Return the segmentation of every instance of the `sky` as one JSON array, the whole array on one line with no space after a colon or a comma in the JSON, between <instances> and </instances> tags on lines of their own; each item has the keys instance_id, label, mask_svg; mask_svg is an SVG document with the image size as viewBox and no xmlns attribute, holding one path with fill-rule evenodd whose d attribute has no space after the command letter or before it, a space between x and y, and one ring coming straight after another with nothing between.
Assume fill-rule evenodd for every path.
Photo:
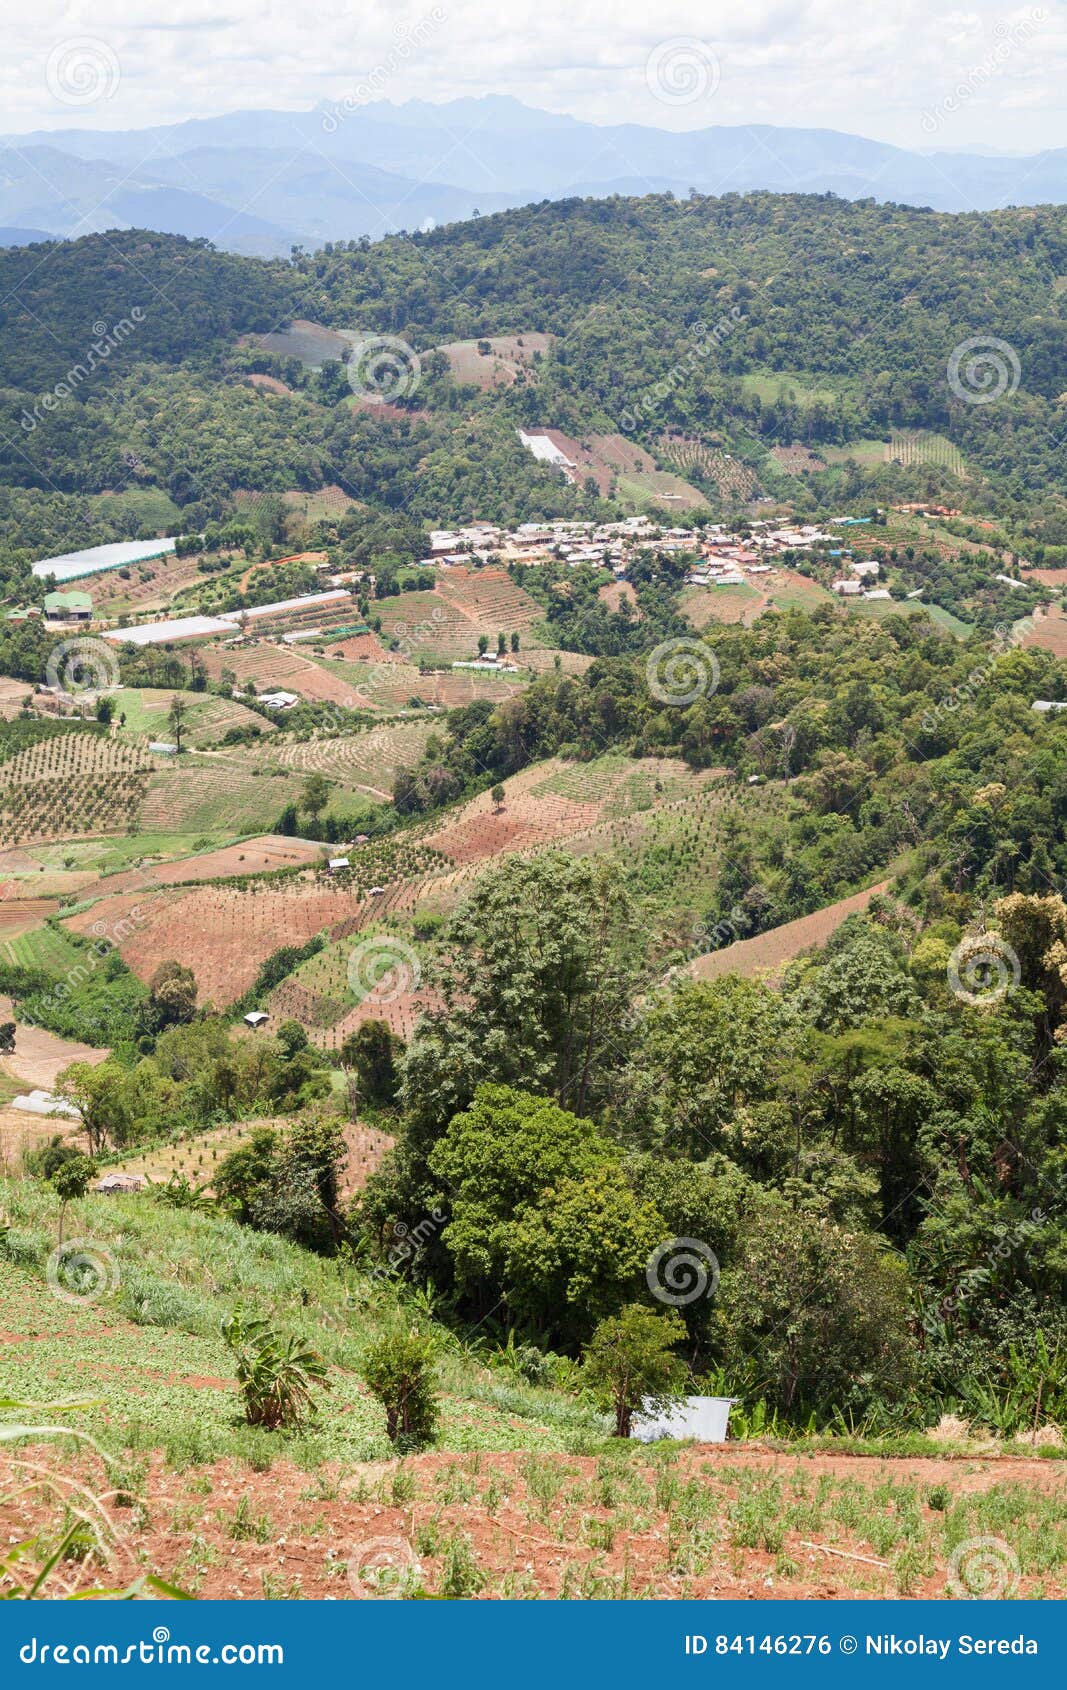
<instances>
[{"instance_id":1,"label":"sky","mask_svg":"<svg viewBox=\"0 0 1067 1690\"><path fill-rule=\"evenodd\" d=\"M1014 153L1067 145L1067 0L1044 0L1041 5L947 4L940 0L682 0L314 0L46 0L30 7L8 0L0 78L0 125L7 131L134 128L250 108L306 110L319 102L381 96L393 102L504 93L541 108L604 124L632 121L670 130L750 123L834 128L915 149L976 147Z\"/></svg>"}]
</instances>

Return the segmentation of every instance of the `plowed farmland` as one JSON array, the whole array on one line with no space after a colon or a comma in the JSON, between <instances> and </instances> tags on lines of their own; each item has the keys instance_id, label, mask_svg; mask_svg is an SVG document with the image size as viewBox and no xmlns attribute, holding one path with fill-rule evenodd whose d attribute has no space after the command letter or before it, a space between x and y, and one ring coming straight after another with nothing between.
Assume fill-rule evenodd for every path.
<instances>
[{"instance_id":1,"label":"plowed farmland","mask_svg":"<svg viewBox=\"0 0 1067 1690\"><path fill-rule=\"evenodd\" d=\"M180 959L196 974L201 1003L210 999L220 1006L230 1003L250 988L264 959L283 944L298 945L350 915L358 903L352 894L329 884L287 882L281 885L265 883L249 888L211 886L120 894L100 900L89 910L72 917L66 925L78 934L123 934L118 947L128 966L146 982L163 960Z\"/></svg>"},{"instance_id":2,"label":"plowed farmland","mask_svg":"<svg viewBox=\"0 0 1067 1690\"><path fill-rule=\"evenodd\" d=\"M750 978L762 974L772 975L805 950L825 943L849 915L865 910L874 896L887 890L889 882L884 882L827 906L812 914L698 957L689 964L688 971L697 979L713 979L727 973L736 973Z\"/></svg>"}]
</instances>

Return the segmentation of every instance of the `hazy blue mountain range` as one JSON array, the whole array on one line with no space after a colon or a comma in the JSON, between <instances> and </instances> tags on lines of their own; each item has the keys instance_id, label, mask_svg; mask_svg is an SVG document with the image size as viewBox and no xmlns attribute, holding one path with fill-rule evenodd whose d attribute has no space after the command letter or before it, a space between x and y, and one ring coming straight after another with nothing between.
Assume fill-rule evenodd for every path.
<instances>
[{"instance_id":1,"label":"hazy blue mountain range","mask_svg":"<svg viewBox=\"0 0 1067 1690\"><path fill-rule=\"evenodd\" d=\"M577 195L751 191L821 192L957 211L1067 201L1067 147L1028 157L983 154L972 149L919 153L835 131L722 125L679 134L637 125L601 126L528 108L511 98L491 96L442 103L346 105L343 100L308 112L246 111L148 129L104 132L72 129L6 137L0 160L0 223L38 238L133 226L210 238L222 247L245 253L286 253L294 243L313 248L326 241L409 230L520 204Z\"/></svg>"}]
</instances>

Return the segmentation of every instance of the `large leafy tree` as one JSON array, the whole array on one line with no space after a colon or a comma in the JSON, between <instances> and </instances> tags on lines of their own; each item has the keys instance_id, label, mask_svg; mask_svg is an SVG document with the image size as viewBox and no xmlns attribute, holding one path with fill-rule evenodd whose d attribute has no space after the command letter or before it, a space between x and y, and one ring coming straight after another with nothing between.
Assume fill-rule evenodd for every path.
<instances>
[{"instance_id":1,"label":"large leafy tree","mask_svg":"<svg viewBox=\"0 0 1067 1690\"><path fill-rule=\"evenodd\" d=\"M469 1103L478 1085L490 1081L513 1083L551 1097L580 1116L589 1112L603 1096L610 1071L626 1054L632 1000L640 966L640 941L619 865L599 859L576 859L553 852L529 860L512 856L484 875L443 934L443 960L434 977L445 1007L425 1021L408 1048L401 1096L416 1125L438 1128Z\"/></svg>"}]
</instances>

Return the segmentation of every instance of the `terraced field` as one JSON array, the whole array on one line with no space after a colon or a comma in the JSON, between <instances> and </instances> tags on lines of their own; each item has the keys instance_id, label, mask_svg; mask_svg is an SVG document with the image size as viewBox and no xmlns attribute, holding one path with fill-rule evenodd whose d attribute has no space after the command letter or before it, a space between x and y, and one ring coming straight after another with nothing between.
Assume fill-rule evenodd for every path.
<instances>
[{"instance_id":1,"label":"terraced field","mask_svg":"<svg viewBox=\"0 0 1067 1690\"><path fill-rule=\"evenodd\" d=\"M274 724L232 699L205 693L184 692L179 694L186 709L182 734L183 746L196 748L215 745L230 728L258 727L265 735L274 732ZM173 689L123 689L114 695L116 718L124 714L126 719L121 732L127 735L139 735L153 741L170 742L174 737L168 719L171 703L176 694Z\"/></svg>"},{"instance_id":2,"label":"terraced field","mask_svg":"<svg viewBox=\"0 0 1067 1690\"><path fill-rule=\"evenodd\" d=\"M489 634L494 650L496 633L527 632L544 617L542 607L503 569L487 568L476 570L455 567L441 573L435 590L448 603L454 604L475 626L478 632Z\"/></svg>"},{"instance_id":3,"label":"terraced field","mask_svg":"<svg viewBox=\"0 0 1067 1690\"><path fill-rule=\"evenodd\" d=\"M227 1155L249 1142L253 1130L258 1127L281 1127L286 1124L281 1118L266 1117L233 1123L188 1138L163 1144L123 1158L112 1165L114 1171L141 1175L156 1184L164 1184L174 1177L185 1177L193 1187L212 1194L212 1179L219 1165ZM341 1195L348 1197L359 1191L393 1142L389 1135L362 1123L347 1123L344 1133L348 1156L340 1182Z\"/></svg>"},{"instance_id":4,"label":"terraced field","mask_svg":"<svg viewBox=\"0 0 1067 1690\"><path fill-rule=\"evenodd\" d=\"M270 1011L278 1019L291 1014L308 1026L313 1042L326 1050L338 1050L348 1035L369 1019L384 1020L398 1036L408 1040L420 1015L440 1003L437 994L423 983L424 954L403 930L372 921L344 939L332 944L300 966L270 997Z\"/></svg>"},{"instance_id":5,"label":"terraced field","mask_svg":"<svg viewBox=\"0 0 1067 1690\"><path fill-rule=\"evenodd\" d=\"M697 979L713 979L727 973L736 973L749 978L777 973L791 960L809 948L823 946L849 915L865 911L873 896L886 890L889 883L884 882L827 906L816 912L750 938L742 940L697 957L688 965L687 972Z\"/></svg>"},{"instance_id":6,"label":"terraced field","mask_svg":"<svg viewBox=\"0 0 1067 1690\"><path fill-rule=\"evenodd\" d=\"M682 437L664 436L659 443L660 453L684 475L695 472L713 483L724 500L742 502L752 499L759 492L759 482L754 472L740 460L717 447L709 446L703 441Z\"/></svg>"},{"instance_id":7,"label":"terraced field","mask_svg":"<svg viewBox=\"0 0 1067 1690\"><path fill-rule=\"evenodd\" d=\"M348 788L367 792L380 798L391 799L394 776L398 768L410 766L420 758L435 724L424 719L384 725L361 733L343 737L289 741L266 747L263 754L270 764L303 775L318 772Z\"/></svg>"},{"instance_id":8,"label":"terraced field","mask_svg":"<svg viewBox=\"0 0 1067 1690\"><path fill-rule=\"evenodd\" d=\"M304 781L295 774L272 778L256 767L220 754L214 761L186 761L163 768L151 776L135 810L137 828L146 833L208 835L222 831L237 835L271 831L287 804L299 802Z\"/></svg>"},{"instance_id":9,"label":"terraced field","mask_svg":"<svg viewBox=\"0 0 1067 1690\"><path fill-rule=\"evenodd\" d=\"M256 640L246 645L221 647L217 643L203 649L202 654L206 671L212 678L219 679L224 670L234 673L239 687L253 681L258 691L283 690L293 691L308 699L336 703L352 708L369 707L370 700L360 694L344 676L322 666L300 651L286 645Z\"/></svg>"},{"instance_id":10,"label":"terraced field","mask_svg":"<svg viewBox=\"0 0 1067 1690\"><path fill-rule=\"evenodd\" d=\"M112 620L125 619L132 614L167 608L177 594L204 579L198 569L199 555L179 557L171 553L153 560L131 566L123 573L117 570L100 574L92 579L91 590L96 618Z\"/></svg>"}]
</instances>

